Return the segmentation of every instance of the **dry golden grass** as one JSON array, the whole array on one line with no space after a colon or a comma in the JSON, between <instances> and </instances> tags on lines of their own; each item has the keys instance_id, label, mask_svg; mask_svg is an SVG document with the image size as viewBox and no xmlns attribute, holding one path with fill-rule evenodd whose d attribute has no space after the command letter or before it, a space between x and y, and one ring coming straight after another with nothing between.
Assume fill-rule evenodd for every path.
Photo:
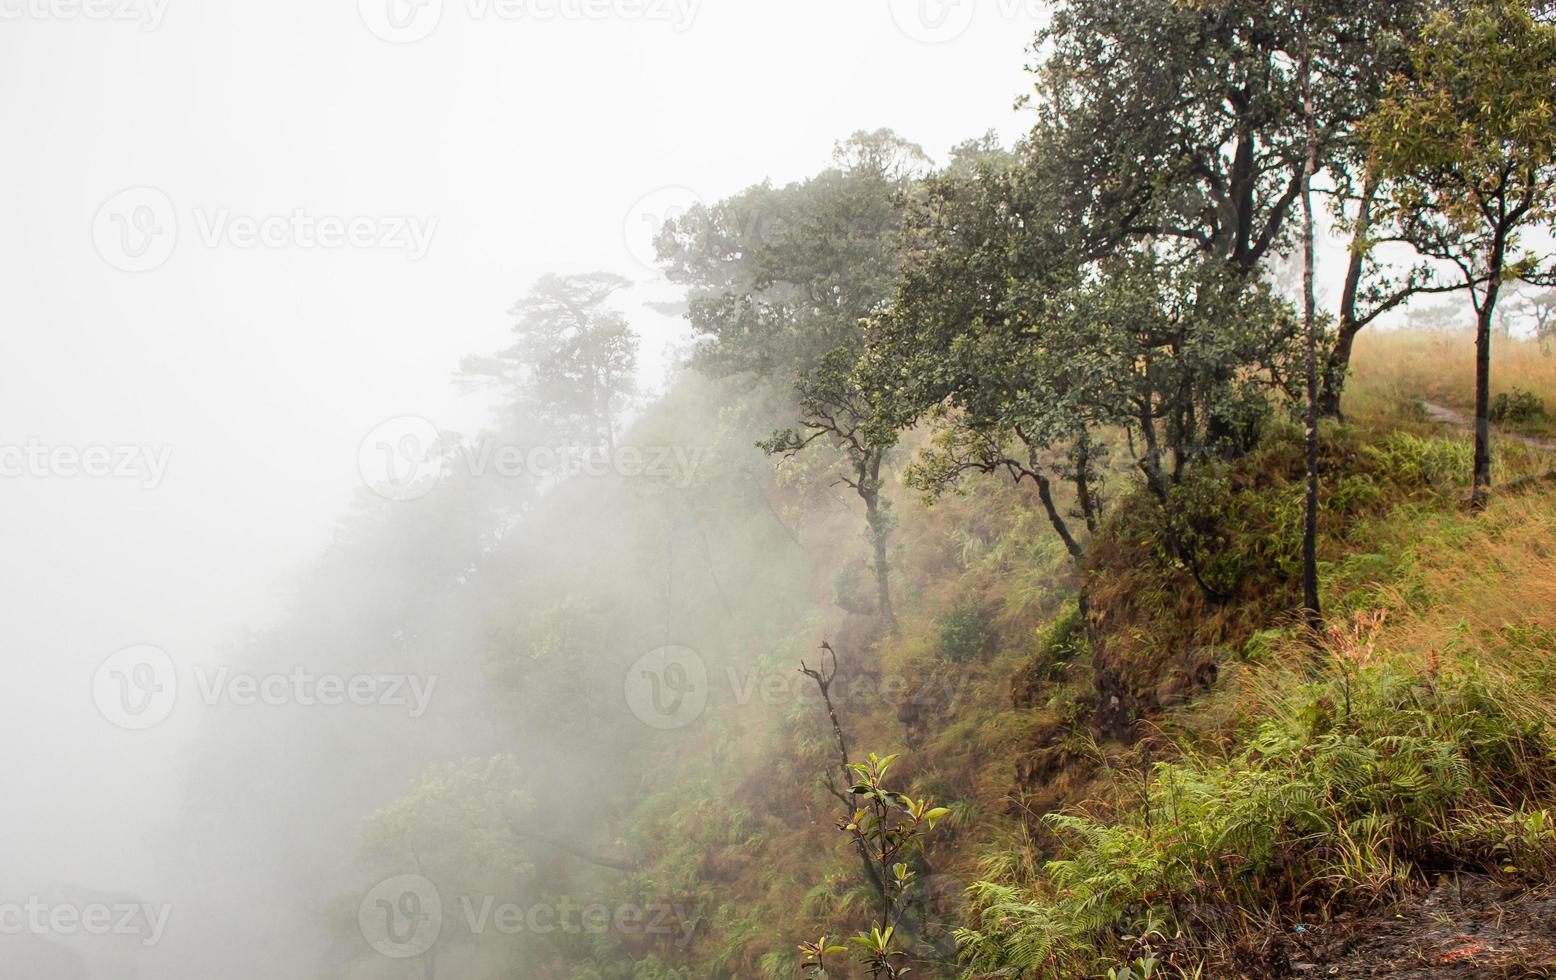
<instances>
[{"instance_id":1,"label":"dry golden grass","mask_svg":"<svg viewBox=\"0 0 1556 980\"><path fill-rule=\"evenodd\" d=\"M1551 669L1556 643L1556 492L1545 489L1494 498L1485 512L1469 519L1459 533L1439 534L1423 541L1415 560L1416 600L1394 611L1379 638L1380 646L1425 665L1435 657L1471 664L1489 676L1507 683L1504 690L1517 691L1525 687L1520 681ZM1556 723L1556 705L1540 697L1518 707L1522 713L1548 723Z\"/></svg>"},{"instance_id":2,"label":"dry golden grass","mask_svg":"<svg viewBox=\"0 0 1556 980\"><path fill-rule=\"evenodd\" d=\"M1418 435L1471 441L1468 419L1474 408L1474 337L1466 332L1369 331L1359 337L1353 361L1354 375L1347 388L1344 405L1348 419L1377 434L1400 428ZM1543 349L1539 342L1497 336L1493 346L1492 396L1517 390L1529 392L1542 400L1551 414L1547 422L1522 425L1518 431L1543 443L1556 443L1556 354ZM1556 449L1522 440L1500 431L1493 437L1493 480L1498 484L1549 472L1556 467ZM1419 409L1422 400L1455 411L1466 417L1460 427L1434 422Z\"/></svg>"},{"instance_id":3,"label":"dry golden grass","mask_svg":"<svg viewBox=\"0 0 1556 980\"><path fill-rule=\"evenodd\" d=\"M1412 541L1400 555L1399 578L1377 592L1375 608L1329 610L1332 622L1344 632L1351 631L1354 615L1366 618L1386 609L1386 620L1372 635L1380 656L1404 668L1424 674L1444 669L1473 671L1515 701L1507 706L1525 721L1556 727L1556 704L1547 696L1556 673L1556 489L1544 484L1536 489L1494 497L1482 513L1466 509L1414 514L1394 529L1400 542ZM1270 659L1228 670L1215 691L1165 725L1184 745L1228 751L1239 742L1249 720L1273 716L1297 686L1313 678L1314 655L1297 631L1274 638Z\"/></svg>"},{"instance_id":4,"label":"dry golden grass","mask_svg":"<svg viewBox=\"0 0 1556 980\"><path fill-rule=\"evenodd\" d=\"M1353 358L1354 376L1347 394L1349 411L1363 413L1387 405L1419 398L1467 413L1473 409L1475 352L1474 337L1468 332L1368 331L1358 337ZM1538 342L1498 336L1492 342L1492 396L1518 389L1536 394L1556 413L1556 354L1546 352Z\"/></svg>"}]
</instances>

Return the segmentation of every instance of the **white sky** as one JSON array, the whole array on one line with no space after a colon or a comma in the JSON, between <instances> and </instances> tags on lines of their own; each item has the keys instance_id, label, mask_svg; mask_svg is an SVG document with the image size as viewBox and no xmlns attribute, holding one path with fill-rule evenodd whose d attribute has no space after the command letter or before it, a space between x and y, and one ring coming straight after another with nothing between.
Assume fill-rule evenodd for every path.
<instances>
[{"instance_id":1,"label":"white sky","mask_svg":"<svg viewBox=\"0 0 1556 980\"><path fill-rule=\"evenodd\" d=\"M388 44L367 29L405 0L267 0L0 0L1 155L0 446L156 446L172 450L167 477L153 490L131 480L0 476L0 761L8 804L0 825L0 881L22 874L111 886L135 876L137 855L122 844L152 822L182 725L147 733L120 732L97 716L88 693L92 670L116 648L150 642L192 660L263 618L292 572L320 547L358 485L357 447L383 419L414 413L465 431L478 425L482 409L449 384L460 357L504 343L510 306L539 274L604 269L650 279L638 263L645 196L675 186L712 200L766 177L786 182L826 166L833 142L858 128L893 127L934 154L992 127L1008 140L1025 127L1010 102L1026 88L1024 50L1038 19L1010 0L701 0L690 24L632 15L632 0L527 0L520 20L498 17L499 0L446 0L435 32L414 44ZM419 261L398 250L205 245L201 222L294 214L308 216L437 219L430 251ZM139 186L171 204L177 245L155 271L126 273L104 261L118 239L116 194ZM674 328L644 312L645 354L652 360ZM100 21L85 12L125 8L138 22ZM676 190L649 198L648 211L684 200ZM118 211L136 236L144 214L132 207ZM433 8L400 7L414 29ZM599 21L573 16L583 9L619 11Z\"/></svg>"}]
</instances>

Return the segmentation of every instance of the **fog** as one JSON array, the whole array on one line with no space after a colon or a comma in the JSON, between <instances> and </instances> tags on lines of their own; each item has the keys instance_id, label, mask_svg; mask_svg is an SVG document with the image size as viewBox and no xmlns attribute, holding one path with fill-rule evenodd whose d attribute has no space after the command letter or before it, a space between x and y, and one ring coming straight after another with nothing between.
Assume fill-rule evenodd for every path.
<instances>
[{"instance_id":1,"label":"fog","mask_svg":"<svg viewBox=\"0 0 1556 980\"><path fill-rule=\"evenodd\" d=\"M363 881L349 835L366 813L406 792L426 762L495 754L508 739L473 735L469 719L494 712L480 662L496 599L471 597L464 550L435 594L419 579L441 559L411 546L430 504L382 499L364 489L363 444L385 421L413 417L470 436L493 424L498 397L454 383L461 361L508 345L514 305L542 275L606 271L633 280L618 304L641 341L634 419L649 411L686 336L672 289L653 265L653 232L662 220L768 179L778 186L826 168L838 139L886 126L940 158L955 143L992 128L1009 142L1027 123L1012 107L1035 19L1020 7L860 0L692 0L679 4L379 4L290 0L253 4L8 0L0 5L4 203L0 438L14 464L0 481L0 586L6 620L0 700L7 805L0 809L0 903L165 910L165 921L112 950L56 923L43 938L82 957L39 953L34 929L0 936L0 975L190 977L373 976L330 947L327 908L295 882L316 873L342 894ZM406 690L405 708L309 709L294 685L274 705L209 694L223 663L346 674L403 671L436 687ZM526 529L557 495L541 488L533 510L511 517L532 561L625 546L635 529L613 514ZM108 658L142 644L167 652L181 689L159 725L111 714L134 675ZM401 523L380 563L330 547L365 510ZM524 759L564 782L585 729ZM397 730L412 756L387 769L361 743ZM379 653L412 620L423 634L398 654ZM251 819L201 839L189 820ZM362 804L344 813L337 798L306 805L322 784ZM374 616L406 620L350 647ZM516 619L533 614L517 589L500 600ZM294 761L330 771L275 781ZM732 574L721 584L681 580L708 603ZM744 543L720 541L720 559L738 563ZM946 13L951 28L931 29L920 17Z\"/></svg>"}]
</instances>

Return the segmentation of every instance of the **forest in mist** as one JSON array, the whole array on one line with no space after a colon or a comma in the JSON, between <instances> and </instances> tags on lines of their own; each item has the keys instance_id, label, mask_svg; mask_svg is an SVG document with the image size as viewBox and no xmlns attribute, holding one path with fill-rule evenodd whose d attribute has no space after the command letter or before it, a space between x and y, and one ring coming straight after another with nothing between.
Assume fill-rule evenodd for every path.
<instances>
[{"instance_id":1,"label":"forest in mist","mask_svg":"<svg viewBox=\"0 0 1556 980\"><path fill-rule=\"evenodd\" d=\"M13 93L54 62L59 86L14 109L10 397L0 402L0 491L8 517L7 814L0 822L0 980L608 980L982 978L1548 977L1556 964L1556 8L1530 0L1105 0L888 2L847 13L696 3L361 3L343 19L301 7L268 24L166 4L27 2L3 17ZM48 221L21 198L44 200L87 198L82 220ZM245 73L279 49L296 56L303 82ZM154 147L124 135L121 112L162 132Z\"/></svg>"}]
</instances>

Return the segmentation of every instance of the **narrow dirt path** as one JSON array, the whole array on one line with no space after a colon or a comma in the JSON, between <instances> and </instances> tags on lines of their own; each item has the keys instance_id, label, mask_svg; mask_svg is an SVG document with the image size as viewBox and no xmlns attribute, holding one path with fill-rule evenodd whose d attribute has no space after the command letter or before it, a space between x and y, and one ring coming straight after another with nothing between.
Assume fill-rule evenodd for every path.
<instances>
[{"instance_id":1,"label":"narrow dirt path","mask_svg":"<svg viewBox=\"0 0 1556 980\"><path fill-rule=\"evenodd\" d=\"M1432 420L1441 424L1473 431L1475 420L1450 408L1423 401L1424 410ZM1556 440L1545 440L1505 431L1494 426L1494 437L1517 442L1543 451L1556 452Z\"/></svg>"}]
</instances>

